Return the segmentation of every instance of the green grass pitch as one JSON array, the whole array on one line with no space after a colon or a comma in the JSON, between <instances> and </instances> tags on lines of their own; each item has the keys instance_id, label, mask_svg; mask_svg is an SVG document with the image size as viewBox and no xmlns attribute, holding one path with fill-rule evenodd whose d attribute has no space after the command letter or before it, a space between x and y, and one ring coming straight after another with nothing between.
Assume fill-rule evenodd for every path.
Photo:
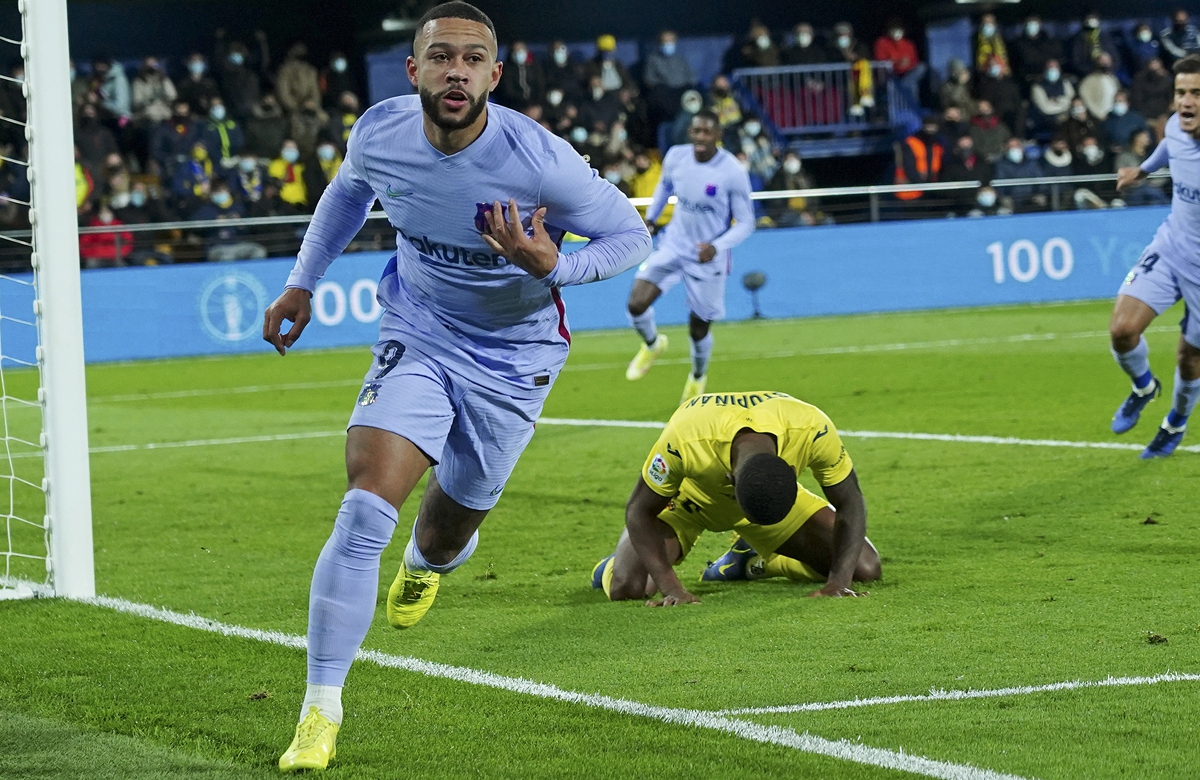
<instances>
[{"instance_id":1,"label":"green grass pitch","mask_svg":"<svg viewBox=\"0 0 1200 780\"><path fill-rule=\"evenodd\" d=\"M1200 588L1192 578L1200 553L1196 452L1143 463L1135 451L846 437L868 502L870 535L883 556L884 577L863 600L808 600L808 586L781 581L701 585L698 572L729 540L706 536L681 569L702 604L665 611L608 602L589 586L590 568L615 545L627 496L655 433L653 429L541 425L482 534L475 558L444 580L435 607L415 629L400 634L387 627L381 607L414 515L414 496L382 564L379 612L364 647L661 707L710 711L1162 674L1200 672ZM250 628L303 635L311 571L344 491L341 430L369 359L365 349L91 366L88 376L97 586L102 594ZM0 778L266 778L290 739L305 681L302 650L171 625L89 604L34 600L0 603ZM719 324L709 390L780 389L818 405L844 430L963 434L1145 445L1169 403L1160 399L1134 431L1119 439L1108 432L1109 418L1129 387L1110 358L1104 332L1109 303ZM885 778L904 773L729 734L358 662L351 671L333 778L454 777L772 777ZM1200 682L1181 681L947 701L933 700L806 712L736 715L750 723L1027 778L1192 776L1200 737ZM550 418L665 421L674 410L687 368L684 330L667 329L676 346L644 381L627 383L622 372L638 341L630 332L581 333L544 412ZM1176 335L1165 320L1149 336L1155 370L1169 385ZM311 433L320 437L103 452L116 446ZM30 378L9 372L10 392Z\"/></svg>"}]
</instances>

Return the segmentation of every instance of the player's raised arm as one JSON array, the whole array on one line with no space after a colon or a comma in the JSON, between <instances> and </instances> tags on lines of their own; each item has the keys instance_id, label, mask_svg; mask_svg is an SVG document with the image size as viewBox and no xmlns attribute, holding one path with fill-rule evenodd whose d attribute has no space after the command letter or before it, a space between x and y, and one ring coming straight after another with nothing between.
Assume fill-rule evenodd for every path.
<instances>
[{"instance_id":1,"label":"player's raised arm","mask_svg":"<svg viewBox=\"0 0 1200 780\"><path fill-rule=\"evenodd\" d=\"M1169 163L1169 155L1166 138L1156 148L1154 152L1139 166L1122 168L1118 171L1117 180L1117 191L1123 191L1147 178L1149 174L1160 169Z\"/></svg>"},{"instance_id":2,"label":"player's raised arm","mask_svg":"<svg viewBox=\"0 0 1200 780\"><path fill-rule=\"evenodd\" d=\"M546 208L545 223L588 238L590 243L576 252L560 255L554 268L542 281L549 286L560 287L597 281L614 276L641 262L652 249L652 239L638 212L618 189L599 176L566 142L557 142L550 151L552 157L544 171L540 203Z\"/></svg>"},{"instance_id":3,"label":"player's raised arm","mask_svg":"<svg viewBox=\"0 0 1200 780\"><path fill-rule=\"evenodd\" d=\"M304 236L295 266L289 276L285 291L264 312L263 338L282 355L295 343L311 318L311 297L317 283L334 259L338 257L361 228L376 197L362 172L360 156L358 152L359 136L365 123L365 115L354 127L348 140L347 154L337 174L320 198L312 220ZM280 333L284 320L294 323L286 333Z\"/></svg>"}]
</instances>

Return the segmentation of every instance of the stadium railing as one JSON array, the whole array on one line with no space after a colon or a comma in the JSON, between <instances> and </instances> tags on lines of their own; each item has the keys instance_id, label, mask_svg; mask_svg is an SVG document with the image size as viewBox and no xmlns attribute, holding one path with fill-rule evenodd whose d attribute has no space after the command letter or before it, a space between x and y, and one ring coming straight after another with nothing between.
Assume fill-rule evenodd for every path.
<instances>
[{"instance_id":1,"label":"stadium railing","mask_svg":"<svg viewBox=\"0 0 1200 780\"><path fill-rule=\"evenodd\" d=\"M299 215L207 221L188 221L79 228L80 236L103 235L111 236L113 255L125 258L122 264L157 264L292 256L296 253L312 215ZM984 184L976 181L923 184L881 185L752 192L760 227L808 224L839 224L968 216L976 206L976 193ZM1096 175L997 180L988 183L998 194L998 205L1005 205L1012 194L1011 210L1023 213L1101 207L1116 198L1114 174ZM395 233L382 210L371 211L362 230L355 237L346 251L376 251L394 248ZM29 270L29 231L0 231L0 271ZM1170 176L1165 171L1152 176L1147 186L1158 188ZM897 192L921 192L921 197L907 200L894 197ZM651 198L631 198L630 203L644 210ZM133 235L132 247L126 244L122 234Z\"/></svg>"}]
</instances>

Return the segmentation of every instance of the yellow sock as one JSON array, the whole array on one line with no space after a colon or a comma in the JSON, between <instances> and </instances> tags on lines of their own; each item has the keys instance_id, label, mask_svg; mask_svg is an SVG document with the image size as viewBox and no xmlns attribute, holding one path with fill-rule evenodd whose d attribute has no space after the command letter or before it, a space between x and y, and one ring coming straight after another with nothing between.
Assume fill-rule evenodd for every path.
<instances>
[{"instance_id":1,"label":"yellow sock","mask_svg":"<svg viewBox=\"0 0 1200 780\"><path fill-rule=\"evenodd\" d=\"M800 561L781 555L773 554L768 557L756 556L748 562L746 571L749 579L761 579L775 577L785 577L793 581L814 582L821 582L826 579Z\"/></svg>"}]
</instances>

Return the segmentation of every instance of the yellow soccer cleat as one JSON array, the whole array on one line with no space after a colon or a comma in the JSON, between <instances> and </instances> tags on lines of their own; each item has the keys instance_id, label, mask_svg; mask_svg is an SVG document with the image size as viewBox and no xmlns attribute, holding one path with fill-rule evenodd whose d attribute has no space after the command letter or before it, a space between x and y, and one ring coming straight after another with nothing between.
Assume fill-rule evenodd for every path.
<instances>
[{"instance_id":1,"label":"yellow soccer cleat","mask_svg":"<svg viewBox=\"0 0 1200 780\"><path fill-rule=\"evenodd\" d=\"M643 345L631 361L626 372L627 380L634 381L643 377L648 373L654 362L668 347L668 340L665 335L659 334L652 346Z\"/></svg>"},{"instance_id":2,"label":"yellow soccer cleat","mask_svg":"<svg viewBox=\"0 0 1200 780\"><path fill-rule=\"evenodd\" d=\"M435 598L439 585L440 575L434 572L428 572L422 575L410 574L402 561L397 575L389 590L386 608L387 619L391 626L397 629L406 629L416 624L430 608Z\"/></svg>"},{"instance_id":3,"label":"yellow soccer cleat","mask_svg":"<svg viewBox=\"0 0 1200 780\"><path fill-rule=\"evenodd\" d=\"M320 714L317 706L310 706L308 714L297 726L295 737L287 750L279 759L279 767L282 772L292 772L304 770L323 770L336 755L336 738L339 728L337 724Z\"/></svg>"},{"instance_id":4,"label":"yellow soccer cleat","mask_svg":"<svg viewBox=\"0 0 1200 780\"><path fill-rule=\"evenodd\" d=\"M693 398L704 393L706 385L706 374L698 378L689 373L682 396L681 403L687 402Z\"/></svg>"}]
</instances>

